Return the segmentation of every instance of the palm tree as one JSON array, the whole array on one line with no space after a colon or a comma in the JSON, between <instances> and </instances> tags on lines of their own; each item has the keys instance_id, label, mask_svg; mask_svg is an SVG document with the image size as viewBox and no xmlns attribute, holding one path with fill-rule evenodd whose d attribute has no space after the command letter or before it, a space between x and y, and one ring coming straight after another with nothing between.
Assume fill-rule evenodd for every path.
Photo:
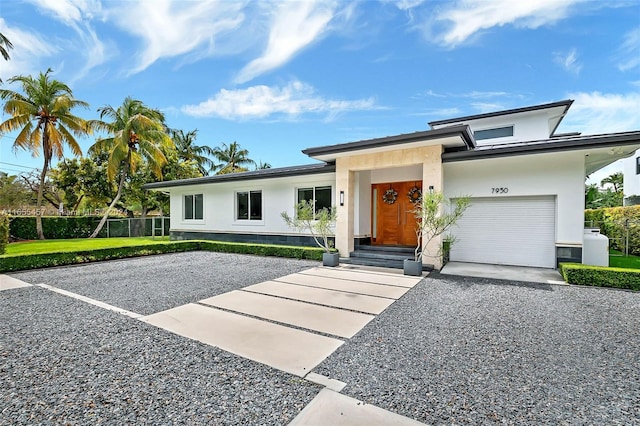
<instances>
[{"instance_id":1,"label":"palm tree","mask_svg":"<svg viewBox=\"0 0 640 426\"><path fill-rule=\"evenodd\" d=\"M106 106L99 109L100 120L93 120L88 123L95 128L106 132L112 136L99 139L90 147L89 152L97 154L103 152L108 153L107 176L111 182L119 172L119 181L116 195L104 215L99 224L89 238L93 238L97 236L105 224L111 209L117 204L121 196L125 181L130 172L135 171L138 165L143 162L160 180L162 176L162 168L167 162L163 149L171 149L173 142L167 133L164 123L164 115L158 110L150 108L140 101L127 97L121 106L116 109L111 106ZM107 122L103 121L104 117L111 120Z\"/></svg>"},{"instance_id":2,"label":"palm tree","mask_svg":"<svg viewBox=\"0 0 640 426\"><path fill-rule=\"evenodd\" d=\"M194 161L200 173L205 176L214 170L215 164L209 156L214 156L215 154L213 149L208 146L199 146L195 145L198 130L196 129L185 133L181 130L172 130L171 135L177 151L180 158L187 161Z\"/></svg>"},{"instance_id":3,"label":"palm tree","mask_svg":"<svg viewBox=\"0 0 640 426\"><path fill-rule=\"evenodd\" d=\"M74 136L80 137L91 133L91 129L85 120L72 114L71 110L76 107L88 107L87 103L73 98L72 90L64 83L48 78L52 70L48 69L46 73L40 73L36 79L31 76L15 76L8 80L9 83L21 83L23 94L7 89L0 89L0 98L6 101L3 108L4 112L12 116L0 125L0 133L20 130L13 144L13 150L21 149L30 150L35 157L43 153L44 163L40 175L40 182L37 198L37 207L39 211L42 204L46 176L53 156L59 158L63 157L64 145L68 146L76 157L82 155L81 149ZM36 214L36 226L39 239L44 239L41 216Z\"/></svg>"},{"instance_id":4,"label":"palm tree","mask_svg":"<svg viewBox=\"0 0 640 426\"><path fill-rule=\"evenodd\" d=\"M214 170L217 170L217 175L241 172L249 170L246 166L254 165L256 163L248 157L249 154L247 149L241 149L239 145L234 141L227 146L224 142L220 147L213 148L213 156L221 163L214 165Z\"/></svg>"},{"instance_id":5,"label":"palm tree","mask_svg":"<svg viewBox=\"0 0 640 426\"><path fill-rule=\"evenodd\" d=\"M13 46L9 39L1 33L0 34L0 53L4 59L8 61L10 58L8 51L13 48Z\"/></svg>"},{"instance_id":6,"label":"palm tree","mask_svg":"<svg viewBox=\"0 0 640 426\"><path fill-rule=\"evenodd\" d=\"M255 168L256 170L271 169L272 167L270 163L266 162L259 161L256 165Z\"/></svg>"}]
</instances>

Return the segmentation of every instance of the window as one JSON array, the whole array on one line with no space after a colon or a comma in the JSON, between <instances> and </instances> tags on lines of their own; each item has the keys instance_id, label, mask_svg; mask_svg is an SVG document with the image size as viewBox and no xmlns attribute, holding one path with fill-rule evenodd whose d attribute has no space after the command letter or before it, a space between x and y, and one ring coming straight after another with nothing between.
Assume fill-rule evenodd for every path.
<instances>
[{"instance_id":1,"label":"window","mask_svg":"<svg viewBox=\"0 0 640 426\"><path fill-rule=\"evenodd\" d=\"M316 213L323 209L327 209L330 210L332 206L331 186L322 186L324 187L301 188L298 189L298 198L297 202L306 201L312 202L314 204Z\"/></svg>"},{"instance_id":2,"label":"window","mask_svg":"<svg viewBox=\"0 0 640 426\"><path fill-rule=\"evenodd\" d=\"M640 175L640 156L638 157L636 157L636 174L639 175Z\"/></svg>"},{"instance_id":3,"label":"window","mask_svg":"<svg viewBox=\"0 0 640 426\"><path fill-rule=\"evenodd\" d=\"M193 195L184 195L184 220L203 220L203 194L197 194Z\"/></svg>"},{"instance_id":4,"label":"window","mask_svg":"<svg viewBox=\"0 0 640 426\"><path fill-rule=\"evenodd\" d=\"M244 192L236 192L236 220L262 220L262 191L248 191Z\"/></svg>"},{"instance_id":5,"label":"window","mask_svg":"<svg viewBox=\"0 0 640 426\"><path fill-rule=\"evenodd\" d=\"M476 140L481 140L497 138L508 137L513 136L514 128L513 126L504 127L482 130L474 131L474 136Z\"/></svg>"}]
</instances>

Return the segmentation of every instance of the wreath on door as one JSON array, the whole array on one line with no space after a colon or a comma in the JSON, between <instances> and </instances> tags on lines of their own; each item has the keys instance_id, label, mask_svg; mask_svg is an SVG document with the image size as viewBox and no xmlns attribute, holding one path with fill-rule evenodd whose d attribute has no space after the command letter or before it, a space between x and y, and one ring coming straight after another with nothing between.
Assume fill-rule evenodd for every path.
<instances>
[{"instance_id":1,"label":"wreath on door","mask_svg":"<svg viewBox=\"0 0 640 426\"><path fill-rule=\"evenodd\" d=\"M393 204L396 202L397 198L397 193L393 188L389 188L383 195L383 201L387 204Z\"/></svg>"},{"instance_id":2,"label":"wreath on door","mask_svg":"<svg viewBox=\"0 0 640 426\"><path fill-rule=\"evenodd\" d=\"M420 203L422 198L422 194L421 189L416 186L412 187L407 194L409 199L412 204L416 204Z\"/></svg>"}]
</instances>

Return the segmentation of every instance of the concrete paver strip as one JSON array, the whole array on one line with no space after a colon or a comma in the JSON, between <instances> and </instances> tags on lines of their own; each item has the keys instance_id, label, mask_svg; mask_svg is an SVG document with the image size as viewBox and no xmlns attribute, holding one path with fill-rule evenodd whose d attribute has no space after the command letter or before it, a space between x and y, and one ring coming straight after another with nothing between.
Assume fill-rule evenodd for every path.
<instances>
[{"instance_id":1,"label":"concrete paver strip","mask_svg":"<svg viewBox=\"0 0 640 426\"><path fill-rule=\"evenodd\" d=\"M278 278L275 281L304 285L315 287L348 292L395 299L399 298L407 292L410 288L394 286L342 279L303 274L293 274Z\"/></svg>"},{"instance_id":2,"label":"concrete paver strip","mask_svg":"<svg viewBox=\"0 0 640 426\"><path fill-rule=\"evenodd\" d=\"M19 288L32 286L30 284L12 277L6 275L0 274L0 291L5 290Z\"/></svg>"},{"instance_id":3,"label":"concrete paver strip","mask_svg":"<svg viewBox=\"0 0 640 426\"><path fill-rule=\"evenodd\" d=\"M421 281L422 277L410 277L398 274L393 274L371 273L340 268L312 268L300 272L301 274L314 275L335 278L356 281L361 281L371 283L391 285L402 287L411 288Z\"/></svg>"},{"instance_id":4,"label":"concrete paver strip","mask_svg":"<svg viewBox=\"0 0 640 426\"><path fill-rule=\"evenodd\" d=\"M394 299L383 298L331 290L291 284L275 281L268 281L243 288L244 290L302 301L314 303L362 312L372 314L379 314L394 302Z\"/></svg>"},{"instance_id":5,"label":"concrete paver strip","mask_svg":"<svg viewBox=\"0 0 640 426\"><path fill-rule=\"evenodd\" d=\"M244 291L233 291L200 301L200 303L237 312L267 319L325 333L340 337L349 338L353 336L365 326L375 316L327 307L255 293Z\"/></svg>"},{"instance_id":6,"label":"concrete paver strip","mask_svg":"<svg viewBox=\"0 0 640 426\"><path fill-rule=\"evenodd\" d=\"M339 347L343 341L264 321L196 304L188 304L142 318L140 320L180 335L202 342L298 376L303 377Z\"/></svg>"},{"instance_id":7,"label":"concrete paver strip","mask_svg":"<svg viewBox=\"0 0 640 426\"><path fill-rule=\"evenodd\" d=\"M316 425L331 425L336 426L359 425L394 425L398 426L423 425L419 422L382 409L373 405L367 404L355 399L325 388L310 402L288 426L294 426L303 425L307 426Z\"/></svg>"}]
</instances>

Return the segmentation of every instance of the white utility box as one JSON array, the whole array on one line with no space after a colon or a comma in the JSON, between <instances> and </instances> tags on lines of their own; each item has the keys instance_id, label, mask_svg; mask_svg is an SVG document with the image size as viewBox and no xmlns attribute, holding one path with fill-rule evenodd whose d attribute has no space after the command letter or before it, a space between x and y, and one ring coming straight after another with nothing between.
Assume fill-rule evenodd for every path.
<instances>
[{"instance_id":1,"label":"white utility box","mask_svg":"<svg viewBox=\"0 0 640 426\"><path fill-rule=\"evenodd\" d=\"M586 265L599 266L609 267L609 238L601 234L599 228L585 228L584 230L582 256L582 263Z\"/></svg>"}]
</instances>

